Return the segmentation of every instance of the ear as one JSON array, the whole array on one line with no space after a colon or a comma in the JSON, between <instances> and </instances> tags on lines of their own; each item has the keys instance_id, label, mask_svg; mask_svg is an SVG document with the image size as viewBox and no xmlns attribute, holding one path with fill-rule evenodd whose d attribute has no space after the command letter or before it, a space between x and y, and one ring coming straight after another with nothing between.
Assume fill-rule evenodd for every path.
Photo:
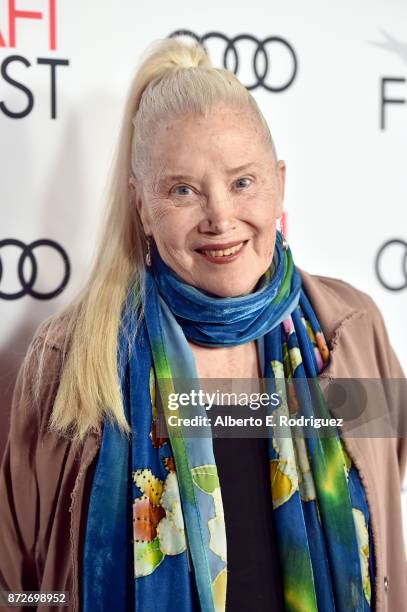
<instances>
[{"instance_id":1,"label":"ear","mask_svg":"<svg viewBox=\"0 0 407 612\"><path fill-rule=\"evenodd\" d=\"M286 164L282 159L277 162L277 173L279 188L279 201L278 205L277 218L280 218L283 212L284 199L285 191L286 166Z\"/></svg>"},{"instance_id":2,"label":"ear","mask_svg":"<svg viewBox=\"0 0 407 612\"><path fill-rule=\"evenodd\" d=\"M135 208L136 212L139 216L145 235L148 236L152 235L149 218L148 219L147 209L142 196L142 191L141 186L135 176L131 175L128 183L130 195L130 201L131 205Z\"/></svg>"}]
</instances>

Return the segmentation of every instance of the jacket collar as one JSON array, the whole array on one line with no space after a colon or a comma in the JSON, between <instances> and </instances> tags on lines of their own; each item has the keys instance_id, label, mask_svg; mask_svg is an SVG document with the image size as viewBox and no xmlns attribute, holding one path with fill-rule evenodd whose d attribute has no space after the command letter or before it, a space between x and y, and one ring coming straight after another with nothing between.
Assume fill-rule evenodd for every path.
<instances>
[{"instance_id":1,"label":"jacket collar","mask_svg":"<svg viewBox=\"0 0 407 612\"><path fill-rule=\"evenodd\" d=\"M335 332L345 319L347 319L364 310L353 306L352 306L344 299L339 292L333 291L329 284L330 280L338 280L311 274L296 266L297 269L300 274L305 292L311 303L320 324L326 340L329 344Z\"/></svg>"}]
</instances>

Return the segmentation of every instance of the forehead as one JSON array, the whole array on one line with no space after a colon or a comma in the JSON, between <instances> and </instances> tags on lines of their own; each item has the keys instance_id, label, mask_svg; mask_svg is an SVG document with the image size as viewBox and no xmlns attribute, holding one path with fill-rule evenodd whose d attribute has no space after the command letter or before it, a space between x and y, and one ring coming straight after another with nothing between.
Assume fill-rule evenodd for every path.
<instances>
[{"instance_id":1,"label":"forehead","mask_svg":"<svg viewBox=\"0 0 407 612\"><path fill-rule=\"evenodd\" d=\"M223 106L212 109L207 117L197 114L182 115L173 119L160 121L156 126L154 131L160 136L160 140L167 138L174 139L182 139L186 133L195 133L212 137L220 136L226 132L236 132L244 136L246 133L262 135L262 127L259 120L251 109L247 108L243 109L241 108L225 107Z\"/></svg>"},{"instance_id":2,"label":"forehead","mask_svg":"<svg viewBox=\"0 0 407 612\"><path fill-rule=\"evenodd\" d=\"M255 163L259 166L270 163L270 147L266 145L263 130L258 119L250 111L239 109L222 108L214 111L207 117L187 115L179 117L171 121L158 123L152 136L150 151L151 170L155 176L170 172L174 174L204 170L211 165L228 173L235 171L244 170L244 166Z\"/></svg>"}]
</instances>

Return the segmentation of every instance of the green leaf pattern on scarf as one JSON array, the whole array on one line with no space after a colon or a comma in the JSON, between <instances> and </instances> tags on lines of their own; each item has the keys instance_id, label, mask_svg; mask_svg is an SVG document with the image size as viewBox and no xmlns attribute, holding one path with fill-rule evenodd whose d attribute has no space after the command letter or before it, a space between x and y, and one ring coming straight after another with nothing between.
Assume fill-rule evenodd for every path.
<instances>
[{"instance_id":1,"label":"green leaf pattern on scarf","mask_svg":"<svg viewBox=\"0 0 407 612\"><path fill-rule=\"evenodd\" d=\"M279 458L270 460L270 474L272 487L273 507L277 508L289 500L295 491L299 489L301 497L304 501L316 500L316 492L308 454L304 438L297 436L290 438L278 435L278 426L275 426L273 438L273 446ZM283 343L283 362L276 360L271 363L272 369L275 377L276 389L282 399L281 406L275 410L275 420L278 424L280 415L292 416L296 414L298 406L293 385L289 384L301 360L301 353L296 349L288 349L287 343ZM363 512L356 508L352 508L353 516L359 549L359 554L364 592L367 601L371 603L371 587L369 571L369 539L368 530ZM344 439L340 439L346 477L349 481L349 471L352 466L352 461L346 449ZM298 583L291 588L288 583L284 585L288 597L293 596L293 611L302 609L300 603L293 594L293 590L298 590ZM316 347L316 338L308 322L304 319L302 320ZM287 388L291 390L291 395L287 392ZM313 608L303 608L308 610Z\"/></svg>"}]
</instances>

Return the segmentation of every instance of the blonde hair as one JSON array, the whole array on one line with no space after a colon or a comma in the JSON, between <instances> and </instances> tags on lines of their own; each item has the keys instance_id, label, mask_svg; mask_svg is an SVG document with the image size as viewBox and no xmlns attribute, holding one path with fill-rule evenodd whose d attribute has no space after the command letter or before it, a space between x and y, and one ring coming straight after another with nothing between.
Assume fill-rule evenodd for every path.
<instances>
[{"instance_id":1,"label":"blonde hair","mask_svg":"<svg viewBox=\"0 0 407 612\"><path fill-rule=\"evenodd\" d=\"M94 262L85 286L66 307L47 319L39 329L45 337L43 352L62 320L64 332L62 372L48 428L70 438L75 442L81 442L89 431L98 430L105 417L115 423L124 434L129 435L131 431L124 412L117 364L118 336L122 308L130 287L135 286L136 304L139 310L138 324L143 314L143 280L145 248L142 226L135 207L130 204L129 179L132 173L139 179L144 177L148 169L149 140L157 122L170 120L184 114L200 114L207 116L213 106L221 103L243 107L250 106L263 127L262 133L275 154L274 144L267 124L253 97L232 72L213 67L204 48L197 43L190 45L175 39L162 39L154 42L147 50L137 70L129 91L113 166L106 210ZM45 365L45 359L40 358L36 369L35 394L38 398ZM26 357L27 361L34 346L32 342ZM133 339L128 337L129 349Z\"/></svg>"}]
</instances>

